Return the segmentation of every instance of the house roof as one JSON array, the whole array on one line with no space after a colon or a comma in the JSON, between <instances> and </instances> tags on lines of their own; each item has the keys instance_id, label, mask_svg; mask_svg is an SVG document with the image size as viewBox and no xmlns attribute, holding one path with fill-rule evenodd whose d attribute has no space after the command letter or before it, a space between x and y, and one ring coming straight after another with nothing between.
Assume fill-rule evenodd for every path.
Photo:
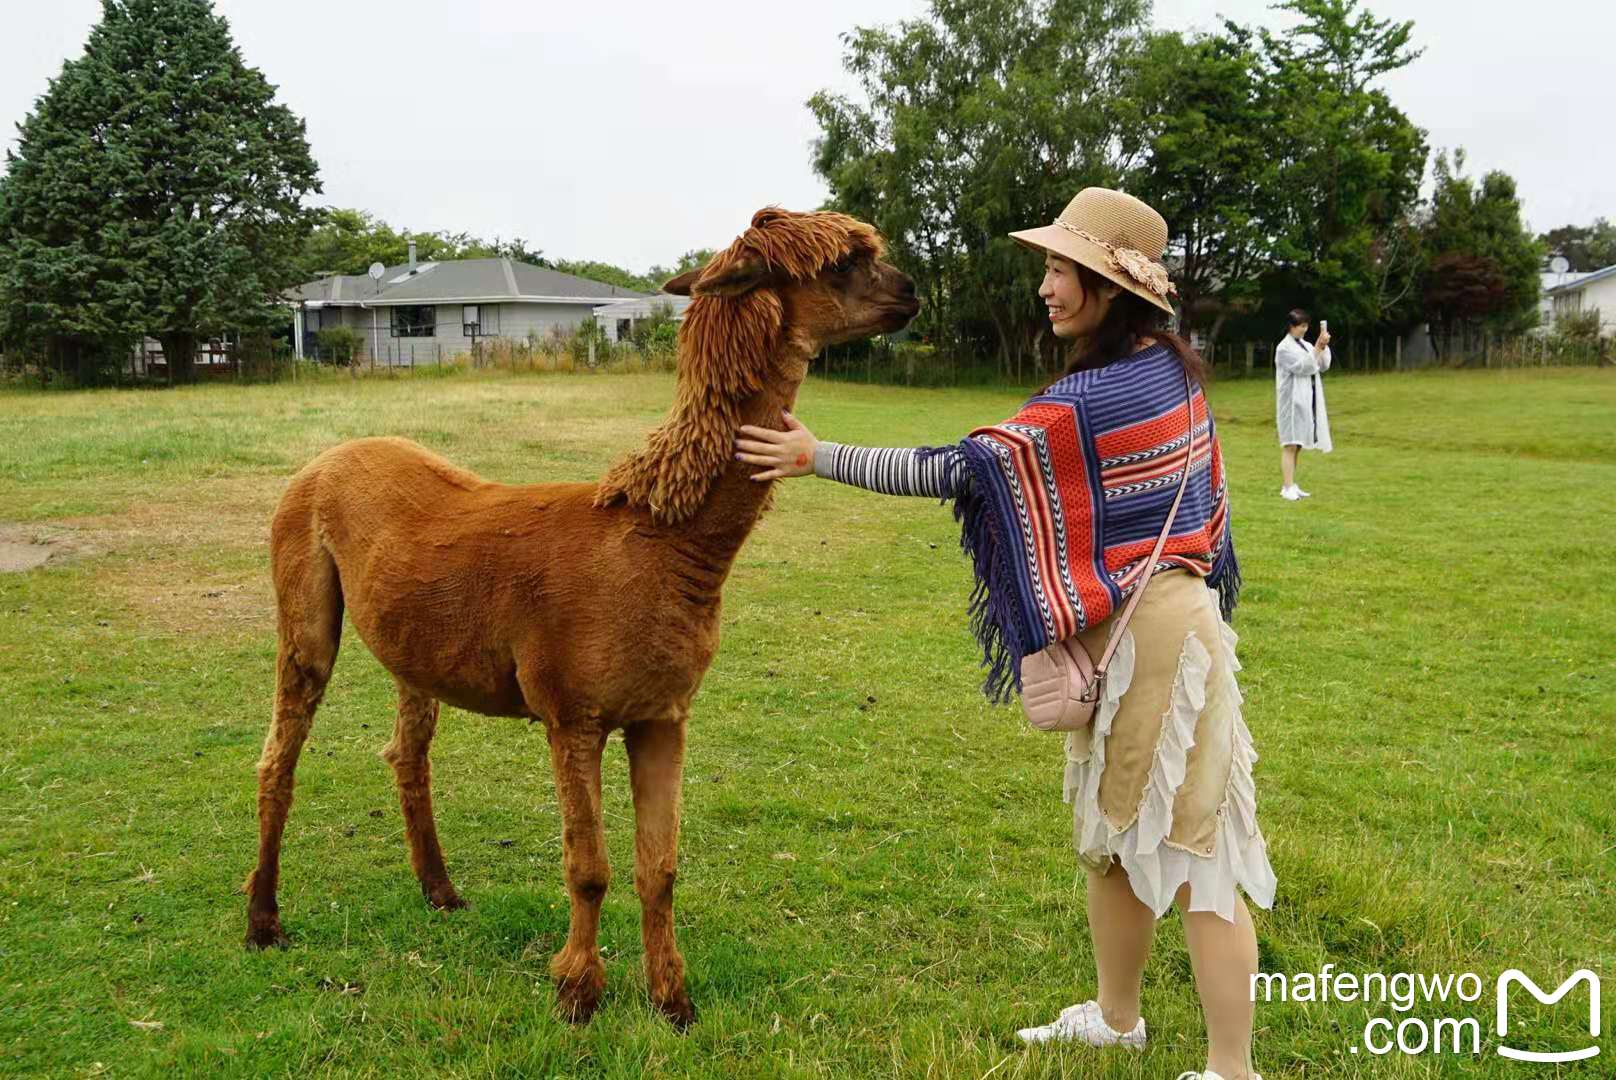
<instances>
[{"instance_id":1,"label":"house roof","mask_svg":"<svg viewBox=\"0 0 1616 1080\"><path fill-rule=\"evenodd\" d=\"M432 303L480 302L541 302L598 305L609 301L641 298L647 294L505 258L419 262L412 272L408 264L386 267L379 283L366 276L335 275L299 286L291 292L289 299L320 306L390 306Z\"/></svg>"},{"instance_id":2,"label":"house roof","mask_svg":"<svg viewBox=\"0 0 1616 1080\"><path fill-rule=\"evenodd\" d=\"M1579 289L1595 281L1616 276L1616 264L1593 272L1583 274L1569 281L1545 290L1548 294L1562 294Z\"/></svg>"},{"instance_id":3,"label":"house roof","mask_svg":"<svg viewBox=\"0 0 1616 1080\"><path fill-rule=\"evenodd\" d=\"M1574 283L1587 276L1586 272L1569 272L1562 274L1557 274L1551 271L1541 271L1540 276L1540 289L1545 292L1561 286Z\"/></svg>"},{"instance_id":4,"label":"house roof","mask_svg":"<svg viewBox=\"0 0 1616 1080\"><path fill-rule=\"evenodd\" d=\"M324 305L346 303L357 303L360 299L374 296L377 291L374 283L366 276L334 275L301 285L289 291L287 295L290 300Z\"/></svg>"},{"instance_id":5,"label":"house roof","mask_svg":"<svg viewBox=\"0 0 1616 1080\"><path fill-rule=\"evenodd\" d=\"M666 293L659 293L654 295L608 303L595 309L595 315L599 318L647 318L658 307L670 308L674 317L682 317L693 298Z\"/></svg>"}]
</instances>

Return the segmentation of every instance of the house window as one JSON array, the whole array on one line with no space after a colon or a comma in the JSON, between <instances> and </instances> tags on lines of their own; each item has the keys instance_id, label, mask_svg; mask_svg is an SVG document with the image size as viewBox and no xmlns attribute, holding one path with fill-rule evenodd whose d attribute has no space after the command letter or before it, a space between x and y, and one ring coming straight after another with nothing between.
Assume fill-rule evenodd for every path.
<instances>
[{"instance_id":1,"label":"house window","mask_svg":"<svg viewBox=\"0 0 1616 1080\"><path fill-rule=\"evenodd\" d=\"M479 304L464 304L463 308L462 321L462 336L472 337L498 335L499 331L499 305Z\"/></svg>"},{"instance_id":2,"label":"house window","mask_svg":"<svg viewBox=\"0 0 1616 1080\"><path fill-rule=\"evenodd\" d=\"M391 336L396 337L435 337L436 309L431 305L420 306L400 306L391 308Z\"/></svg>"},{"instance_id":3,"label":"house window","mask_svg":"<svg viewBox=\"0 0 1616 1080\"><path fill-rule=\"evenodd\" d=\"M1582 308L1582 291L1559 295L1553 298L1552 312L1555 320L1579 314Z\"/></svg>"},{"instance_id":4,"label":"house window","mask_svg":"<svg viewBox=\"0 0 1616 1080\"><path fill-rule=\"evenodd\" d=\"M631 337L633 322L631 319L617 319L616 334L618 341L627 341Z\"/></svg>"}]
</instances>

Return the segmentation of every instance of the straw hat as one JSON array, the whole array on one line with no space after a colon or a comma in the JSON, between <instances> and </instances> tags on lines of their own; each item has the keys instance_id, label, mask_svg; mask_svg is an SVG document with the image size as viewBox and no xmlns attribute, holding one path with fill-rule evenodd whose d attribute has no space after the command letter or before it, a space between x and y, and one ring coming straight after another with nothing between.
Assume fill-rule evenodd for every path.
<instances>
[{"instance_id":1,"label":"straw hat","mask_svg":"<svg viewBox=\"0 0 1616 1080\"><path fill-rule=\"evenodd\" d=\"M1173 310L1168 297L1177 293L1161 260L1169 234L1164 218L1143 201L1116 190L1092 187L1080 190L1051 225L1009 233L1012 238L1035 251L1052 253L1083 265L1171 314Z\"/></svg>"}]
</instances>

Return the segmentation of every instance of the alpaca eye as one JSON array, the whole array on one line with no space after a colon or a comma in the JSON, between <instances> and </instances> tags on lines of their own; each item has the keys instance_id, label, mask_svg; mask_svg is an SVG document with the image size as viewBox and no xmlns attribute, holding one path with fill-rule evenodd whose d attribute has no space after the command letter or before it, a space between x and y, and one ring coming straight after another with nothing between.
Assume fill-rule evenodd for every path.
<instances>
[{"instance_id":1,"label":"alpaca eye","mask_svg":"<svg viewBox=\"0 0 1616 1080\"><path fill-rule=\"evenodd\" d=\"M833 271L838 274L845 274L850 273L854 265L854 260L852 256L848 255L839 260L833 267Z\"/></svg>"}]
</instances>

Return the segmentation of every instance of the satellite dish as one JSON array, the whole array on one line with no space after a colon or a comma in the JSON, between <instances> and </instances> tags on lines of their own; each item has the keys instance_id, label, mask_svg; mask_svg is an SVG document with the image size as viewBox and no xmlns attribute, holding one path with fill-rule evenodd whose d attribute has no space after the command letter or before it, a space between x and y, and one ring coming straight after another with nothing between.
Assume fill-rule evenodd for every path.
<instances>
[{"instance_id":1,"label":"satellite dish","mask_svg":"<svg viewBox=\"0 0 1616 1080\"><path fill-rule=\"evenodd\" d=\"M376 281L380 281L385 272L385 266L379 262L374 262L368 269L368 274L370 278Z\"/></svg>"},{"instance_id":2,"label":"satellite dish","mask_svg":"<svg viewBox=\"0 0 1616 1080\"><path fill-rule=\"evenodd\" d=\"M1555 255L1550 263L1550 271L1557 275L1564 275L1569 269L1569 262L1563 255Z\"/></svg>"}]
</instances>

